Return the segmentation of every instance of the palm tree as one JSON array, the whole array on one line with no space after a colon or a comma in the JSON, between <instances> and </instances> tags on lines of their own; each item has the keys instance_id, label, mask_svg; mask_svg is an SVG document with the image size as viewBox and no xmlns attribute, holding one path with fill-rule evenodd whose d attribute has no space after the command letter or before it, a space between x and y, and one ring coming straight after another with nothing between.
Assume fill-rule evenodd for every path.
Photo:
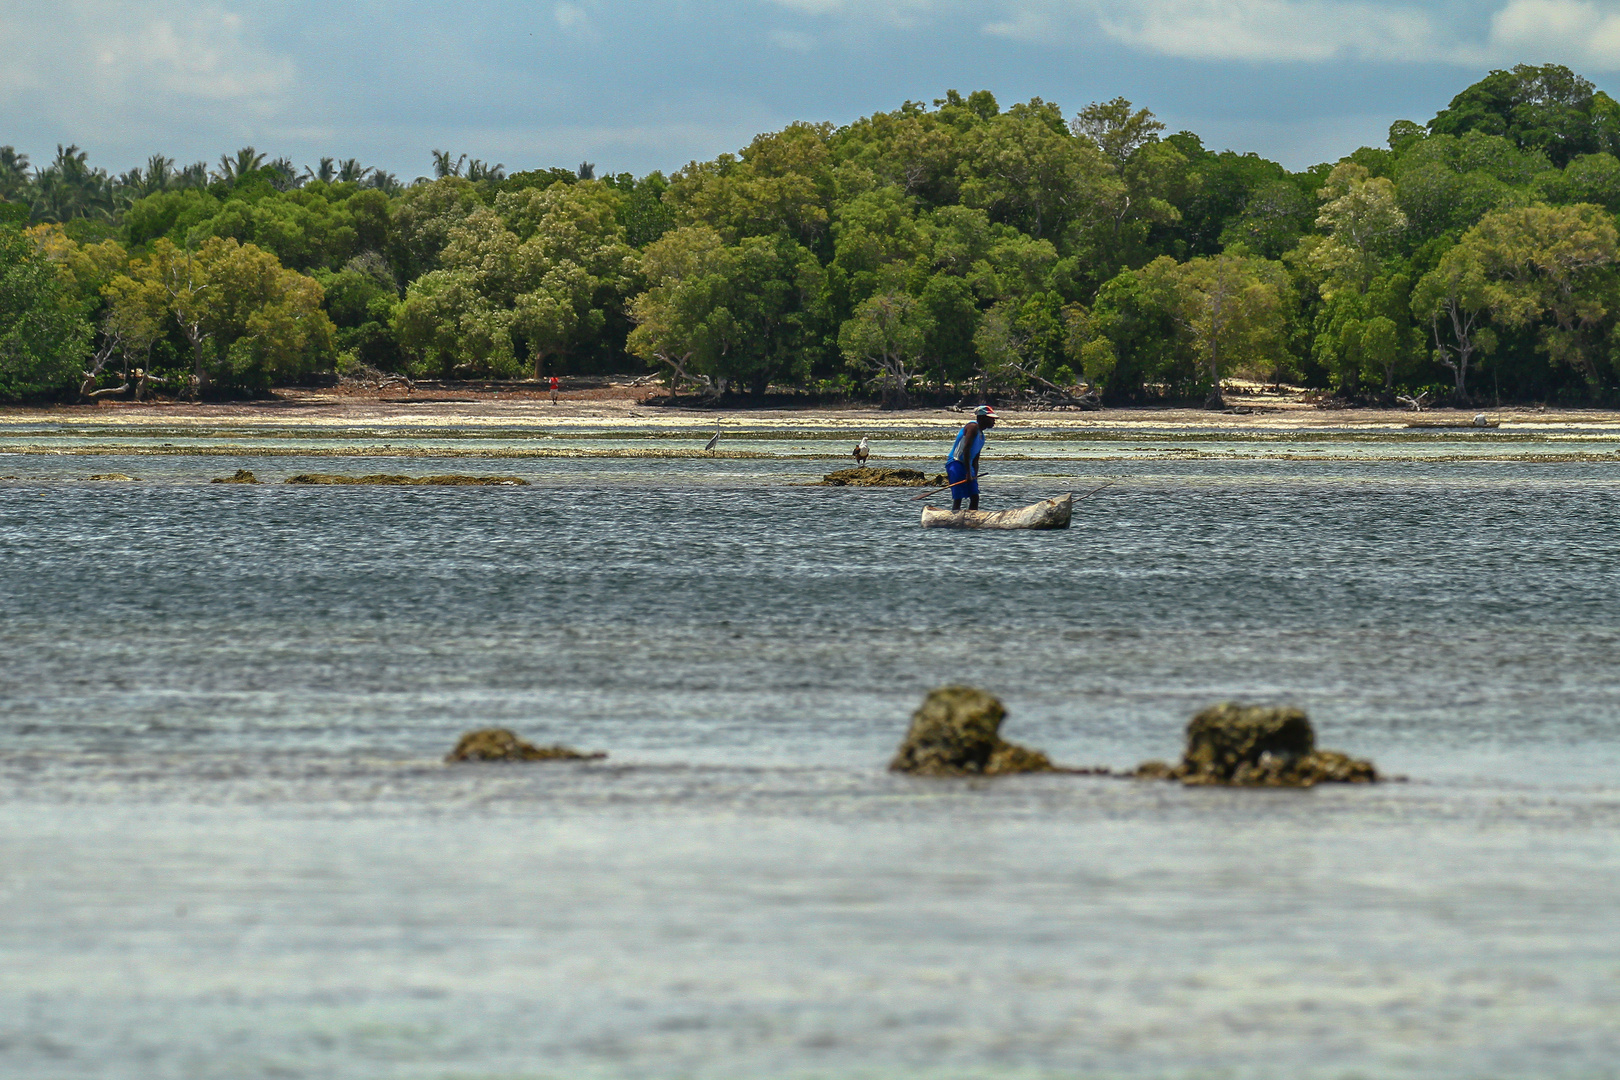
<instances>
[{"instance_id":1,"label":"palm tree","mask_svg":"<svg viewBox=\"0 0 1620 1080\"><path fill-rule=\"evenodd\" d=\"M462 175L462 169L467 160L467 155L461 155L459 159L453 158L450 151L432 150L434 172L436 177L441 179L453 176L458 177Z\"/></svg>"},{"instance_id":2,"label":"palm tree","mask_svg":"<svg viewBox=\"0 0 1620 1080\"><path fill-rule=\"evenodd\" d=\"M174 186L178 178L174 168L175 164L174 160L161 154L154 154L149 159L146 170L145 189L142 194L150 194L165 191Z\"/></svg>"},{"instance_id":3,"label":"palm tree","mask_svg":"<svg viewBox=\"0 0 1620 1080\"><path fill-rule=\"evenodd\" d=\"M267 155L258 152L251 146L240 149L234 157L227 155L222 155L214 179L235 183L263 166Z\"/></svg>"},{"instance_id":4,"label":"palm tree","mask_svg":"<svg viewBox=\"0 0 1620 1080\"><path fill-rule=\"evenodd\" d=\"M499 163L490 166L480 159L472 159L467 166L467 179L475 181L499 181L505 179L505 172L504 165Z\"/></svg>"},{"instance_id":5,"label":"palm tree","mask_svg":"<svg viewBox=\"0 0 1620 1080\"><path fill-rule=\"evenodd\" d=\"M299 175L291 159L286 157L280 157L269 162L264 168L273 174L271 178L272 187L283 192L295 189L301 186L305 179Z\"/></svg>"},{"instance_id":6,"label":"palm tree","mask_svg":"<svg viewBox=\"0 0 1620 1080\"><path fill-rule=\"evenodd\" d=\"M395 174L378 169L374 169L364 186L382 191L387 194L392 195L398 194L404 186Z\"/></svg>"},{"instance_id":7,"label":"palm tree","mask_svg":"<svg viewBox=\"0 0 1620 1080\"><path fill-rule=\"evenodd\" d=\"M331 157L321 157L318 168L313 170L306 167L305 172L308 179L330 184L336 179L335 159Z\"/></svg>"},{"instance_id":8,"label":"palm tree","mask_svg":"<svg viewBox=\"0 0 1620 1080\"><path fill-rule=\"evenodd\" d=\"M209 182L209 170L206 162L197 162L179 171L174 180L174 186L182 188L202 188L207 186Z\"/></svg>"},{"instance_id":9,"label":"palm tree","mask_svg":"<svg viewBox=\"0 0 1620 1080\"><path fill-rule=\"evenodd\" d=\"M578 168L577 173L577 178L582 181L595 180L595 164L588 162L582 162Z\"/></svg>"},{"instance_id":10,"label":"palm tree","mask_svg":"<svg viewBox=\"0 0 1620 1080\"><path fill-rule=\"evenodd\" d=\"M364 167L357 158L348 158L339 162L337 176L339 182L362 183L374 170L369 167Z\"/></svg>"},{"instance_id":11,"label":"palm tree","mask_svg":"<svg viewBox=\"0 0 1620 1080\"><path fill-rule=\"evenodd\" d=\"M113 182L104 170L90 168L87 163L88 154L74 145L64 147L59 144L54 162L34 175L34 215L44 221L64 222L76 217L111 217L115 204Z\"/></svg>"},{"instance_id":12,"label":"palm tree","mask_svg":"<svg viewBox=\"0 0 1620 1080\"><path fill-rule=\"evenodd\" d=\"M0 197L10 201L30 201L32 183L29 158L26 154L18 153L12 145L0 146Z\"/></svg>"}]
</instances>

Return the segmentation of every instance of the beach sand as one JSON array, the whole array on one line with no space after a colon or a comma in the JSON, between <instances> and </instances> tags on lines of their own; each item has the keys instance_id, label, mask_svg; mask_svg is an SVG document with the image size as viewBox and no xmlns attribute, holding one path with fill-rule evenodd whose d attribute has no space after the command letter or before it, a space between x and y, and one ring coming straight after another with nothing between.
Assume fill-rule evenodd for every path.
<instances>
[{"instance_id":1,"label":"beach sand","mask_svg":"<svg viewBox=\"0 0 1620 1080\"><path fill-rule=\"evenodd\" d=\"M752 408L657 404L661 390L616 379L606 384L568 390L553 404L547 392L521 384L440 387L420 385L414 390L344 386L327 389L281 389L268 399L227 403L119 402L0 410L0 428L43 423L89 427L303 427L386 426L546 427L584 431L625 426L693 431L710 429L718 422L760 431L831 427L890 433L943 427L958 422L965 413L940 407L887 411L870 404L850 403ZM1083 411L1023 411L1011 406L1002 409L1002 430L1032 427L1065 432L1151 430L1263 435L1281 431L1403 431L1418 425L1468 425L1480 410L1506 430L1526 432L1620 432L1620 411L1517 405L1495 408L1430 408L1420 414L1405 409L1323 408L1302 391L1275 392L1256 386L1227 394L1231 412L1187 407L1133 407Z\"/></svg>"}]
</instances>

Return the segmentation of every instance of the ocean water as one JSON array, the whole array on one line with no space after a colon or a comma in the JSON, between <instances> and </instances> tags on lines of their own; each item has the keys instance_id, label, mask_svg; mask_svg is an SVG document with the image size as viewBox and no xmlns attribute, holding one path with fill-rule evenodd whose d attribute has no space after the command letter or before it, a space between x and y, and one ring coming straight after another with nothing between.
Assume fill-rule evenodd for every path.
<instances>
[{"instance_id":1,"label":"ocean water","mask_svg":"<svg viewBox=\"0 0 1620 1080\"><path fill-rule=\"evenodd\" d=\"M989 507L1117 482L1080 504L1068 533L994 535L920 531L912 492L802 487L837 462L798 455L716 460L221 457L17 454L0 459L0 698L0 1076L23 1078L1619 1077L1620 1068L1620 463L1409 459L1381 444L1321 460L1075 460L1033 441L986 475ZM1070 764L1120 767L1176 755L1191 712L1227 697L1305 706L1324 745L1371 758L1402 783L1305 791L1223 791L1074 775L947 783L891 776L884 767L922 695L955 680L986 687L1008 703L1007 736ZM531 488L321 488L206 485L240 466L271 482L300 471L515 473ZM601 763L450 768L440 760L462 730L493 725L611 755Z\"/></svg>"}]
</instances>

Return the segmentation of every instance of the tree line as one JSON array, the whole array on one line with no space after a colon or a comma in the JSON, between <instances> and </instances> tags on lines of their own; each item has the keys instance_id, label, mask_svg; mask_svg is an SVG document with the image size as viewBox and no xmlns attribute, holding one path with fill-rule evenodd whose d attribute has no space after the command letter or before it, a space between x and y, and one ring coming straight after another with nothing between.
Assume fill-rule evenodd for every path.
<instances>
[{"instance_id":1,"label":"tree line","mask_svg":"<svg viewBox=\"0 0 1620 1080\"><path fill-rule=\"evenodd\" d=\"M1214 400L1229 378L1301 384L1357 401L1429 390L1455 398L1617 403L1620 372L1613 325L1620 314L1620 105L1568 68L1552 65L1490 72L1425 124L1397 120L1385 144L1295 173L1252 153L1216 152L1120 97L1073 114L1038 98L1003 109L988 91L911 103L838 127L800 122L672 174L597 176L592 165L510 173L503 166L435 150L432 173L408 184L353 160L326 159L301 170L251 149L184 168L163 157L114 178L72 146L38 169L8 146L0 149L0 398L247 394L336 372L454 379L659 370L674 390L759 395L772 388L883 397L1097 393L1109 401Z\"/></svg>"}]
</instances>

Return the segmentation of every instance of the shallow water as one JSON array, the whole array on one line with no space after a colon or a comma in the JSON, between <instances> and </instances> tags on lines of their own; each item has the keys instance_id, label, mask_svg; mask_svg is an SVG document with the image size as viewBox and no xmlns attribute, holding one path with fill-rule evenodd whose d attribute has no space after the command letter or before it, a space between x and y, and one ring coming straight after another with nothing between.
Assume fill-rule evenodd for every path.
<instances>
[{"instance_id":1,"label":"shallow water","mask_svg":"<svg viewBox=\"0 0 1620 1080\"><path fill-rule=\"evenodd\" d=\"M921 532L911 493L797 487L833 465L788 453L760 460L344 460L341 471L518 473L535 487L461 489L222 487L201 482L243 466L268 479L334 468L330 458L35 454L1 457L0 642L0 1074L18 1077L931 1077L1616 1076L1620 1059L1620 617L1620 472L1601 464L1409 460L1383 450L1322 460L1060 462L1057 450L990 466L993 507L1123 479L1081 505L1069 533L995 536ZM983 684L1008 702L1007 735L1069 763L1120 766L1175 754L1189 713L1228 696L1303 704L1325 745L1372 758L1410 783L1304 792L1227 792L1069 776L951 785L890 777L882 768L922 693L952 679ZM493 724L611 754L603 764L452 769L437 761L462 729ZM140 483L87 482L115 471Z\"/></svg>"}]
</instances>

